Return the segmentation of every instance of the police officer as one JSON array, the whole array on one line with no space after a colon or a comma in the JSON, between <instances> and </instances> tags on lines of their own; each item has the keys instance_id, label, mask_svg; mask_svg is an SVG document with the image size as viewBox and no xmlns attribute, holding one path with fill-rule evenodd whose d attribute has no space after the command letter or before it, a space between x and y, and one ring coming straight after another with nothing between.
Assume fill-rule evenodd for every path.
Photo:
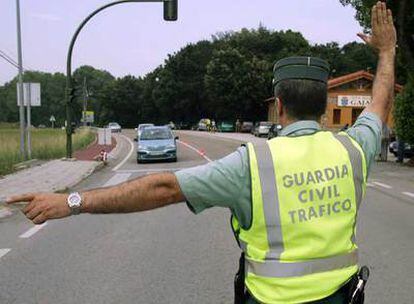
<instances>
[{"instance_id":1,"label":"police officer","mask_svg":"<svg viewBox=\"0 0 414 304\"><path fill-rule=\"evenodd\" d=\"M325 111L327 99L328 64L319 58L302 57L286 58L276 64L274 70L274 85L280 122L284 128L278 137L262 144L249 144L224 158L204 166L182 170L175 173L162 173L139 178L114 187L69 194L31 194L10 198L9 203L24 201L29 202L22 212L36 224L80 213L106 213L137 212L157 208L186 200L193 212L198 213L207 208L217 206L227 207L233 212L232 226L245 259L241 262L244 276L242 284L246 292L241 301L249 303L348 303L349 285L358 269L357 262L358 250L355 241L355 227L358 210L365 192L365 185L370 165L378 150L381 134L382 122L386 121L393 99L396 36L391 13L380 1L373 7L372 22L373 36L359 34L360 38L379 51L378 69L373 88L373 101L364 111L353 126L346 131L338 134L322 131L317 121Z\"/></svg>"}]
</instances>

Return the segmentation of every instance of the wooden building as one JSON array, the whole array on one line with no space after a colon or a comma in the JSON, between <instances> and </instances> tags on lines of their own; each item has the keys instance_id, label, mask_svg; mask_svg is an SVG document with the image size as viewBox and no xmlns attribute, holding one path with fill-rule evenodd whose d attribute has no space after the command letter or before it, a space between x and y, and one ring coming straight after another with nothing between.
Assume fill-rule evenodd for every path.
<instances>
[{"instance_id":1,"label":"wooden building","mask_svg":"<svg viewBox=\"0 0 414 304\"><path fill-rule=\"evenodd\" d=\"M328 99L326 113L322 116L321 123L322 127L329 129L339 129L347 124L352 125L356 120L366 106L372 102L372 84L373 86L374 75L366 71L361 70L357 72L328 80ZM274 98L270 98L265 101L269 103L268 112L268 121L277 122L277 113L275 105ZM388 119L388 126L393 129L393 118L391 113ZM401 85L395 84L395 94L399 93L402 89Z\"/></svg>"}]
</instances>

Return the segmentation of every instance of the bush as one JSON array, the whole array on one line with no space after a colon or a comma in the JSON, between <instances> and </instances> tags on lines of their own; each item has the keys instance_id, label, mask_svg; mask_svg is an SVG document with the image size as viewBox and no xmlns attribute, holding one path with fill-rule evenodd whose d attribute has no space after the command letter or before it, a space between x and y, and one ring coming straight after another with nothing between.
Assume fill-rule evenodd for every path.
<instances>
[{"instance_id":1,"label":"bush","mask_svg":"<svg viewBox=\"0 0 414 304\"><path fill-rule=\"evenodd\" d=\"M396 132L397 136L402 140L410 144L414 144L414 75L411 76L405 86L403 92L396 97L394 109L394 116Z\"/></svg>"}]
</instances>

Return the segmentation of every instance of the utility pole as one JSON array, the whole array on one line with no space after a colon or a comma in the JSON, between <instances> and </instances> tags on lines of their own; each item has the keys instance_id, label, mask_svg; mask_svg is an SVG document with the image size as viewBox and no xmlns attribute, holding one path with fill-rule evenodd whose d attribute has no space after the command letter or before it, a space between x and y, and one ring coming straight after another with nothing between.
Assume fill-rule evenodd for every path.
<instances>
[{"instance_id":1,"label":"utility pole","mask_svg":"<svg viewBox=\"0 0 414 304\"><path fill-rule=\"evenodd\" d=\"M87 103L88 94L87 87L86 76L84 77L83 90L83 122L83 126L86 127L87 125L86 119Z\"/></svg>"},{"instance_id":2,"label":"utility pole","mask_svg":"<svg viewBox=\"0 0 414 304\"><path fill-rule=\"evenodd\" d=\"M26 134L27 156L28 159L31 159L32 152L31 149L31 83L28 83L26 87L27 91L27 96L26 101L27 105L26 107L27 111L27 115Z\"/></svg>"},{"instance_id":3,"label":"utility pole","mask_svg":"<svg viewBox=\"0 0 414 304\"><path fill-rule=\"evenodd\" d=\"M19 72L18 81L18 93L19 91L18 98L19 111L20 123L20 153L22 158L26 161L25 144L25 121L24 100L23 77L22 49L21 40L21 33L20 10L20 4L19 0L16 0L16 8L17 30L17 35L18 57L18 68Z\"/></svg>"}]
</instances>

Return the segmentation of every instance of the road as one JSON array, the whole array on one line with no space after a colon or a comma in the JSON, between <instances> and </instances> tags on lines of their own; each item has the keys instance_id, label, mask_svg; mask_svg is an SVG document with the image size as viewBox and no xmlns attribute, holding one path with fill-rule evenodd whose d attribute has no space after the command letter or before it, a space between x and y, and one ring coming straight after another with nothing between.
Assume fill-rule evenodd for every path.
<instances>
[{"instance_id":1,"label":"road","mask_svg":"<svg viewBox=\"0 0 414 304\"><path fill-rule=\"evenodd\" d=\"M184 203L158 210L139 214L117 215L82 215L48 223L33 230L33 226L20 214L1 223L0 248L14 248L9 253L0 253L0 303L10 304L53 303L233 303L233 276L238 266L239 253L229 226L230 211L222 209L210 209L195 217L188 209ZM392 164L379 164L373 168L366 197L360 212L358 232L362 263L371 266L372 276L367 289L367 303L412 303L414 243L414 193L414 181L411 169L397 167ZM106 186L163 170L172 170L204 164L211 160L220 158L236 149L241 143L233 139L193 132L180 132L179 159L177 163L136 164L134 150L130 153L134 131L125 131L122 155L130 158L114 160L114 164L94 174L72 190L79 190Z\"/></svg>"}]
</instances>

